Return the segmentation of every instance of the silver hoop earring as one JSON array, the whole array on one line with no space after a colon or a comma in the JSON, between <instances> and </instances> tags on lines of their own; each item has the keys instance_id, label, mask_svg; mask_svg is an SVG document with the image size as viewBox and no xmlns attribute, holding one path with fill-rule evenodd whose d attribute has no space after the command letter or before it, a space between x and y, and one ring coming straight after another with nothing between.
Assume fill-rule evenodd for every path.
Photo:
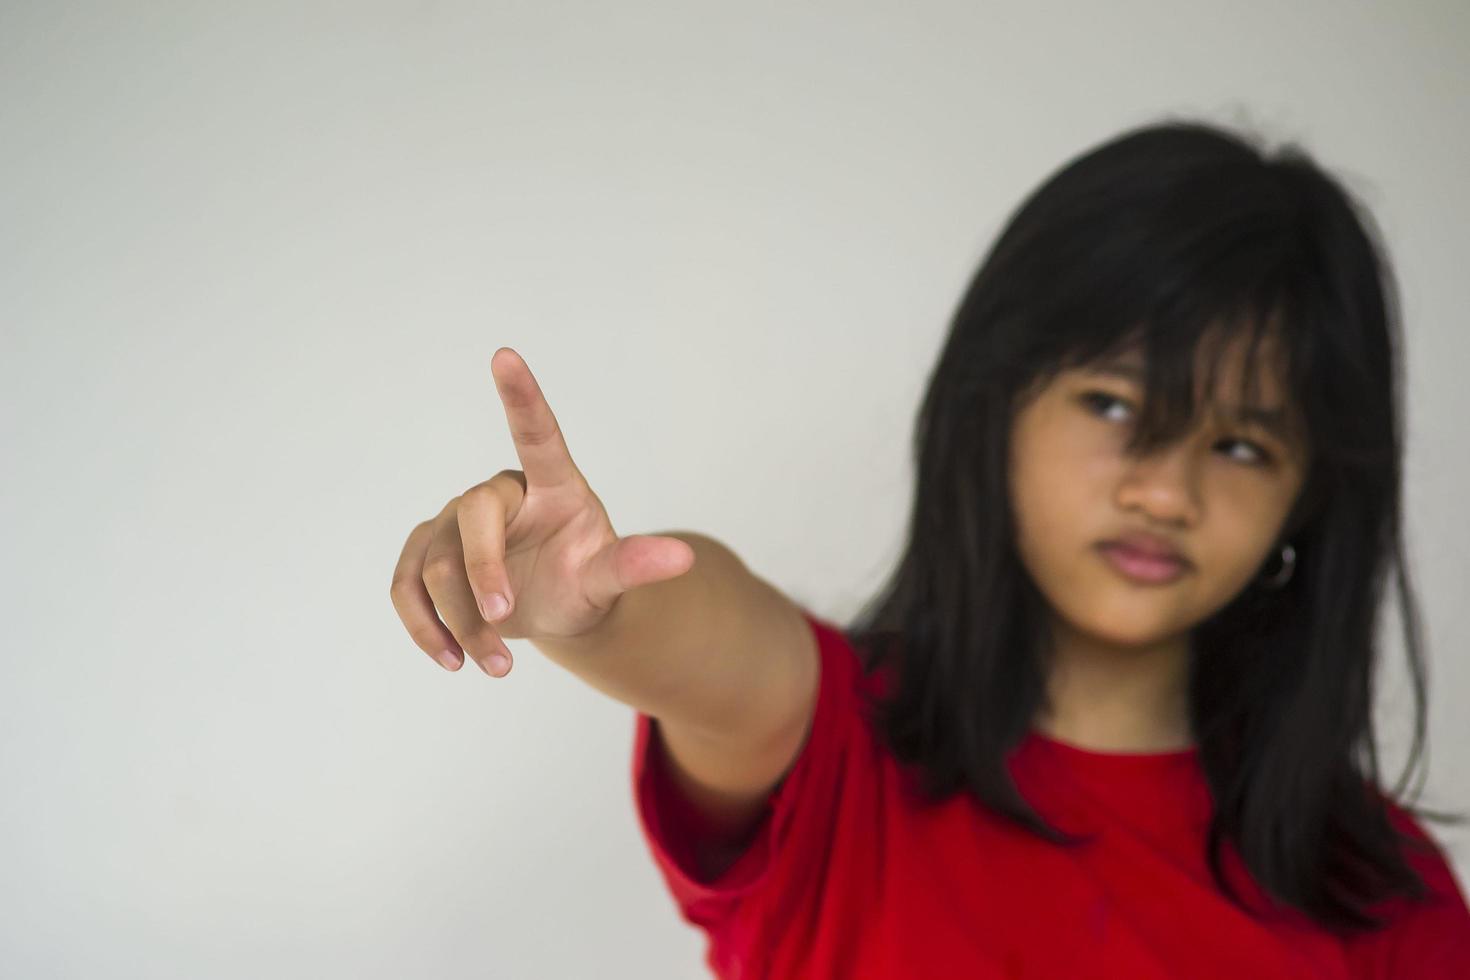
<instances>
[{"instance_id":1,"label":"silver hoop earring","mask_svg":"<svg viewBox=\"0 0 1470 980\"><path fill-rule=\"evenodd\" d=\"M1289 581L1293 574L1296 562L1296 553L1293 545L1285 544L1280 553L1281 568L1275 573L1269 577L1260 579L1263 588L1274 590L1280 589Z\"/></svg>"}]
</instances>

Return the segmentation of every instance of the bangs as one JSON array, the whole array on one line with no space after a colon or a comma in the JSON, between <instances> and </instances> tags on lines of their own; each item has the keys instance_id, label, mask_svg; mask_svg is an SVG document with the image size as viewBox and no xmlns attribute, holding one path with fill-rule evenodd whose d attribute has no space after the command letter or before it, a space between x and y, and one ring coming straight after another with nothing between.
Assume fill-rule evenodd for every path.
<instances>
[{"instance_id":1,"label":"bangs","mask_svg":"<svg viewBox=\"0 0 1470 980\"><path fill-rule=\"evenodd\" d=\"M1141 386L1144 400L1125 446L1129 453L1148 454L1174 441L1193 428L1201 415L1221 420L1222 425L1263 431L1291 450L1304 452L1309 441L1303 411L1292 395L1298 390L1295 367L1303 361L1293 346L1295 335L1283 328L1279 307L1238 307L1216 315L1201 315L1149 320L1145 326L1122 333L1116 341L1094 351L1075 350L1061 360L1064 367L1104 371L1129 378ZM1222 372L1233 372L1233 386L1221 385ZM1267 400L1263 388L1273 387L1277 394Z\"/></svg>"}]
</instances>

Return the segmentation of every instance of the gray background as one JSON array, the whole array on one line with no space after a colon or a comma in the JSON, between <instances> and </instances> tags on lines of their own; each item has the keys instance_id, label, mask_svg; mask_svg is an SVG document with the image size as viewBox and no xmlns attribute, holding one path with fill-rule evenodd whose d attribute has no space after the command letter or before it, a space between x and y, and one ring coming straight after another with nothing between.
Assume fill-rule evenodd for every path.
<instances>
[{"instance_id":1,"label":"gray background","mask_svg":"<svg viewBox=\"0 0 1470 980\"><path fill-rule=\"evenodd\" d=\"M633 714L518 642L510 678L444 672L413 645L388 600L391 572L408 530L469 486L516 462L488 366L496 347L514 346L541 380L576 458L623 534L690 527L712 534L818 614L841 621L876 587L898 547L909 496L908 440L923 381L960 292L1010 209L1062 161L1126 127L1178 112L1302 142L1365 199L1382 224L1403 285L1409 349L1408 527L1432 665L1430 804L1470 807L1467 634L1466 289L1470 8L1459 2L1383 2L727 4L625 3L0 4L0 380L6 654L0 665L0 974L16 977L692 977L702 975L702 936L678 919L636 826L630 783ZM1379 700L1393 774L1401 763L1408 699L1394 617ZM1443 832L1462 881L1470 867L1470 836Z\"/></svg>"}]
</instances>

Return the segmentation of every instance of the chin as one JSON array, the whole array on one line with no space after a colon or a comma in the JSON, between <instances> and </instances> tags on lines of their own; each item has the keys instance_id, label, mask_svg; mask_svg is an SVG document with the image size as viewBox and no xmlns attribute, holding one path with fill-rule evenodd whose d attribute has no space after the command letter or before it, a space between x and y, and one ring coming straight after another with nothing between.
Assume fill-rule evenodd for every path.
<instances>
[{"instance_id":1,"label":"chin","mask_svg":"<svg viewBox=\"0 0 1470 980\"><path fill-rule=\"evenodd\" d=\"M1143 648L1155 646L1175 636L1177 631L1154 629L1137 631L1130 633L1121 632L1114 628L1106 631L1087 631L1089 636L1102 643L1122 648Z\"/></svg>"},{"instance_id":2,"label":"chin","mask_svg":"<svg viewBox=\"0 0 1470 980\"><path fill-rule=\"evenodd\" d=\"M1116 603L1111 606L1088 611L1085 615L1066 618L1072 629L1097 641L1120 647L1142 647L1155 645L1173 638L1187 631L1188 627L1177 622L1171 617L1159 614L1161 610L1130 610L1124 603Z\"/></svg>"}]
</instances>

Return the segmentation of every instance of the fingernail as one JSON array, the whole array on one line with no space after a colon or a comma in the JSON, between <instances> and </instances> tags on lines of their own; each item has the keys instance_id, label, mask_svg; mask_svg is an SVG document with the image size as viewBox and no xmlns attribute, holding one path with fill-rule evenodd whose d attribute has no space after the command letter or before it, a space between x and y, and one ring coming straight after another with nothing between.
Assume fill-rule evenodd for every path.
<instances>
[{"instance_id":1,"label":"fingernail","mask_svg":"<svg viewBox=\"0 0 1470 980\"><path fill-rule=\"evenodd\" d=\"M492 654L489 658L489 664L491 672L493 676L502 676L509 670L509 661L501 654Z\"/></svg>"},{"instance_id":2,"label":"fingernail","mask_svg":"<svg viewBox=\"0 0 1470 980\"><path fill-rule=\"evenodd\" d=\"M436 658L445 669L452 671L457 670L458 658L451 650L445 649L436 654Z\"/></svg>"},{"instance_id":3,"label":"fingernail","mask_svg":"<svg viewBox=\"0 0 1470 980\"><path fill-rule=\"evenodd\" d=\"M482 607L482 614L487 621L492 621L504 615L508 608L508 604L505 598L498 593L493 593L484 600Z\"/></svg>"}]
</instances>

